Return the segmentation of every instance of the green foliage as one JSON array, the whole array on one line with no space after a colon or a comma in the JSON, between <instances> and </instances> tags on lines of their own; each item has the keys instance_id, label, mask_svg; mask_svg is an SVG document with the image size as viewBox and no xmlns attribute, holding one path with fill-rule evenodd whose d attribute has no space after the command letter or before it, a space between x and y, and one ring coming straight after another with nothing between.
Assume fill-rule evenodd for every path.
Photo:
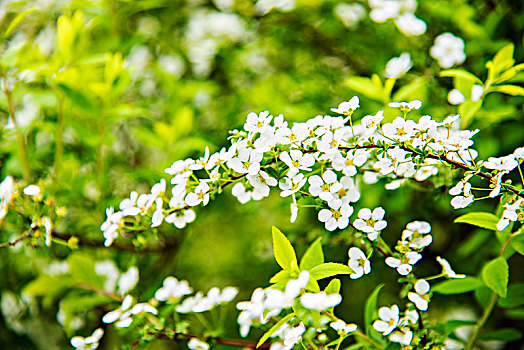
<instances>
[{"instance_id":1,"label":"green foliage","mask_svg":"<svg viewBox=\"0 0 524 350\"><path fill-rule=\"evenodd\" d=\"M432 287L432 291L441 294L447 295L460 294L470 292L484 286L484 283L476 277L467 276L466 278L462 279L454 279L441 282Z\"/></svg>"},{"instance_id":2,"label":"green foliage","mask_svg":"<svg viewBox=\"0 0 524 350\"><path fill-rule=\"evenodd\" d=\"M499 257L489 262L483 267L481 275L484 283L492 290L502 297L506 297L507 293L509 273L509 268L506 259L503 257Z\"/></svg>"},{"instance_id":3,"label":"green foliage","mask_svg":"<svg viewBox=\"0 0 524 350\"><path fill-rule=\"evenodd\" d=\"M454 222L459 223L467 223L473 225L490 230L497 231L496 225L499 221L499 217L491 213L483 212L471 212L456 218Z\"/></svg>"}]
</instances>

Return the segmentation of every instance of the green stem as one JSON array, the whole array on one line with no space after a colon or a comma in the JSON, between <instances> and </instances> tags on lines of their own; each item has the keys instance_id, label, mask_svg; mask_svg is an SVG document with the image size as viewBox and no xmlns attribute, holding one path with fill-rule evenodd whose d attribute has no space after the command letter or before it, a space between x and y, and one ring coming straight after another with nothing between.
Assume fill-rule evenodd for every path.
<instances>
[{"instance_id":1,"label":"green stem","mask_svg":"<svg viewBox=\"0 0 524 350\"><path fill-rule=\"evenodd\" d=\"M22 166L23 177L26 184L29 184L31 181L31 177L29 164L27 156L27 151L24 139L24 136L22 132L18 127L15 115L15 106L12 99L12 90L5 90L6 99L8 104L9 112L10 117L16 131L16 136L18 144L18 148L20 159Z\"/></svg>"},{"instance_id":2,"label":"green stem","mask_svg":"<svg viewBox=\"0 0 524 350\"><path fill-rule=\"evenodd\" d=\"M56 142L55 160L54 165L54 170L55 176L58 180L59 176L60 170L63 160L63 134L65 126L64 101L63 96L59 96L58 103L57 119Z\"/></svg>"},{"instance_id":3,"label":"green stem","mask_svg":"<svg viewBox=\"0 0 524 350\"><path fill-rule=\"evenodd\" d=\"M383 239L379 234L377 240L379 244L389 255L393 255L393 252L389 246Z\"/></svg>"}]
</instances>

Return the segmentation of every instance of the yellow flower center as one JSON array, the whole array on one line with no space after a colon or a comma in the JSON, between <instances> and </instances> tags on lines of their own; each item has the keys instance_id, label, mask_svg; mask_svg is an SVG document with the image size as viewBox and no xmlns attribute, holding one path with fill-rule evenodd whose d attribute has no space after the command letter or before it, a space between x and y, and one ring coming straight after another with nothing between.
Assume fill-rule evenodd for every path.
<instances>
[{"instance_id":1,"label":"yellow flower center","mask_svg":"<svg viewBox=\"0 0 524 350\"><path fill-rule=\"evenodd\" d=\"M321 188L324 192L329 192L330 190L330 184L326 183L322 185Z\"/></svg>"},{"instance_id":2,"label":"yellow flower center","mask_svg":"<svg viewBox=\"0 0 524 350\"><path fill-rule=\"evenodd\" d=\"M245 163L244 161L243 168L247 170L251 165L252 163L250 161L246 161Z\"/></svg>"},{"instance_id":3,"label":"yellow flower center","mask_svg":"<svg viewBox=\"0 0 524 350\"><path fill-rule=\"evenodd\" d=\"M299 161L295 160L291 162L293 163L292 164L293 166L298 168L300 164Z\"/></svg>"},{"instance_id":4,"label":"yellow flower center","mask_svg":"<svg viewBox=\"0 0 524 350\"><path fill-rule=\"evenodd\" d=\"M400 136L403 136L407 134L404 129L405 128L398 128L396 134Z\"/></svg>"},{"instance_id":5,"label":"yellow flower center","mask_svg":"<svg viewBox=\"0 0 524 350\"><path fill-rule=\"evenodd\" d=\"M366 219L366 224L371 227L375 227L374 226L376 222L375 220L371 219L367 220Z\"/></svg>"},{"instance_id":6,"label":"yellow flower center","mask_svg":"<svg viewBox=\"0 0 524 350\"><path fill-rule=\"evenodd\" d=\"M334 218L338 220L340 218L341 218L342 215L340 211L338 210L334 210L332 214L333 218Z\"/></svg>"},{"instance_id":7,"label":"yellow flower center","mask_svg":"<svg viewBox=\"0 0 524 350\"><path fill-rule=\"evenodd\" d=\"M353 160L349 159L347 159L345 163L347 165L345 166L350 166L354 165L354 164Z\"/></svg>"},{"instance_id":8,"label":"yellow flower center","mask_svg":"<svg viewBox=\"0 0 524 350\"><path fill-rule=\"evenodd\" d=\"M346 189L342 188L342 189L337 192L337 193L340 197L344 197L346 196L348 191Z\"/></svg>"}]
</instances>

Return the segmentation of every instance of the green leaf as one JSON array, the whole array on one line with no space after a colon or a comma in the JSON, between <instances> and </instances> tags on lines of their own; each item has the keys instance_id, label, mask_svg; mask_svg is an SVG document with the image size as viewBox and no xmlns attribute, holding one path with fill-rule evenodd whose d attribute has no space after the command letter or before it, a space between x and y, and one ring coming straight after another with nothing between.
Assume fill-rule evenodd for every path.
<instances>
[{"instance_id":1,"label":"green leaf","mask_svg":"<svg viewBox=\"0 0 524 350\"><path fill-rule=\"evenodd\" d=\"M350 77L346 79L345 84L351 89L371 99L382 102L383 98L382 89L378 88L376 84L369 78L356 76L357 77Z\"/></svg>"},{"instance_id":2,"label":"green leaf","mask_svg":"<svg viewBox=\"0 0 524 350\"><path fill-rule=\"evenodd\" d=\"M324 257L321 242L321 238L316 239L306 251L303 256L300 263L300 270L308 270L313 267L324 263Z\"/></svg>"},{"instance_id":3,"label":"green leaf","mask_svg":"<svg viewBox=\"0 0 524 350\"><path fill-rule=\"evenodd\" d=\"M456 328L464 326L468 326L475 325L476 323L476 321L464 320L450 320L446 322L445 327L445 333L448 334L455 330Z\"/></svg>"},{"instance_id":4,"label":"green leaf","mask_svg":"<svg viewBox=\"0 0 524 350\"><path fill-rule=\"evenodd\" d=\"M75 282L67 276L60 276L40 275L38 278L32 281L24 287L22 294L28 294L34 296L48 296L53 297L61 293L72 286Z\"/></svg>"},{"instance_id":5,"label":"green leaf","mask_svg":"<svg viewBox=\"0 0 524 350\"><path fill-rule=\"evenodd\" d=\"M467 80L472 81L478 84L483 85L482 81L477 77L473 74L464 70L460 69L448 69L450 70L445 70L440 72L440 77L459 77Z\"/></svg>"},{"instance_id":6,"label":"green leaf","mask_svg":"<svg viewBox=\"0 0 524 350\"><path fill-rule=\"evenodd\" d=\"M91 102L88 97L81 92L61 83L57 84L57 88L63 92L66 97L72 101L75 106L81 109L86 112L93 113L95 112L95 107Z\"/></svg>"},{"instance_id":7,"label":"green leaf","mask_svg":"<svg viewBox=\"0 0 524 350\"><path fill-rule=\"evenodd\" d=\"M509 85L503 85L493 86L489 89L492 91L495 91L503 93L514 96L524 96L524 88L516 85L507 84Z\"/></svg>"},{"instance_id":8,"label":"green leaf","mask_svg":"<svg viewBox=\"0 0 524 350\"><path fill-rule=\"evenodd\" d=\"M26 16L32 13L37 11L38 10L34 8L30 8L26 10L17 14L13 20L11 22L2 35L0 42L2 42L7 39L15 28L23 21Z\"/></svg>"},{"instance_id":9,"label":"green leaf","mask_svg":"<svg viewBox=\"0 0 524 350\"><path fill-rule=\"evenodd\" d=\"M72 278L78 283L84 283L89 285L98 287L103 288L103 281L101 276L97 274L95 270L94 261L87 255L80 253L75 253L70 256L67 261L69 266L69 270Z\"/></svg>"},{"instance_id":10,"label":"green leaf","mask_svg":"<svg viewBox=\"0 0 524 350\"><path fill-rule=\"evenodd\" d=\"M470 292L476 290L484 285L482 281L475 277L471 277L469 276L463 279L453 279L449 280L439 283L432 287L432 291L441 294L445 295L460 294Z\"/></svg>"},{"instance_id":11,"label":"green leaf","mask_svg":"<svg viewBox=\"0 0 524 350\"><path fill-rule=\"evenodd\" d=\"M497 73L512 67L514 63L513 55L514 53L514 43L509 43L499 50L495 55L492 61L492 69Z\"/></svg>"},{"instance_id":12,"label":"green leaf","mask_svg":"<svg viewBox=\"0 0 524 350\"><path fill-rule=\"evenodd\" d=\"M346 265L338 263L328 262L330 263L324 263L316 266L309 270L312 277L317 280L337 275L342 274L351 274L355 272Z\"/></svg>"},{"instance_id":13,"label":"green leaf","mask_svg":"<svg viewBox=\"0 0 524 350\"><path fill-rule=\"evenodd\" d=\"M277 227L273 226L272 231L273 246L275 258L278 264L285 270L292 271L294 267L298 268L297 258L294 250L290 242L285 236Z\"/></svg>"},{"instance_id":14,"label":"green leaf","mask_svg":"<svg viewBox=\"0 0 524 350\"><path fill-rule=\"evenodd\" d=\"M281 270L272 277L271 278L269 282L272 283L283 284L285 285L291 278L289 271L283 270Z\"/></svg>"},{"instance_id":15,"label":"green leaf","mask_svg":"<svg viewBox=\"0 0 524 350\"><path fill-rule=\"evenodd\" d=\"M522 337L522 333L518 330L513 328L506 328L504 329L500 329L495 331L487 332L483 334L479 337L480 339L489 340L495 340L499 341L508 342L514 341L519 339Z\"/></svg>"},{"instance_id":16,"label":"green leaf","mask_svg":"<svg viewBox=\"0 0 524 350\"><path fill-rule=\"evenodd\" d=\"M498 301L499 306L506 308L510 308L517 307L524 305L524 283L517 283L509 286L507 296L504 298L499 298Z\"/></svg>"},{"instance_id":17,"label":"green leaf","mask_svg":"<svg viewBox=\"0 0 524 350\"><path fill-rule=\"evenodd\" d=\"M461 114L462 121L461 126L464 128L468 126L473 118L473 117L477 111L481 108L483 100L481 99L477 101L471 101L469 100L461 104L458 109L460 116Z\"/></svg>"},{"instance_id":18,"label":"green leaf","mask_svg":"<svg viewBox=\"0 0 524 350\"><path fill-rule=\"evenodd\" d=\"M521 309L516 309L508 310L506 311L505 316L511 319L524 320L524 308L519 308Z\"/></svg>"},{"instance_id":19,"label":"green leaf","mask_svg":"<svg viewBox=\"0 0 524 350\"><path fill-rule=\"evenodd\" d=\"M316 293L320 292L320 287L318 284L318 283L314 278L310 278L305 288L306 288L306 290L311 292Z\"/></svg>"},{"instance_id":20,"label":"green leaf","mask_svg":"<svg viewBox=\"0 0 524 350\"><path fill-rule=\"evenodd\" d=\"M472 212L461 216L454 220L455 223L466 223L483 228L495 231L497 230L496 225L500 219L496 215L486 212Z\"/></svg>"},{"instance_id":21,"label":"green leaf","mask_svg":"<svg viewBox=\"0 0 524 350\"><path fill-rule=\"evenodd\" d=\"M519 234L512 239L510 244L519 254L524 255L524 234Z\"/></svg>"},{"instance_id":22,"label":"green leaf","mask_svg":"<svg viewBox=\"0 0 524 350\"><path fill-rule=\"evenodd\" d=\"M364 317L366 333L368 336L372 327L372 323L375 313L377 309L377 304L378 296L380 291L384 286L384 284L380 284L380 285L376 287L366 300L364 313Z\"/></svg>"},{"instance_id":23,"label":"green leaf","mask_svg":"<svg viewBox=\"0 0 524 350\"><path fill-rule=\"evenodd\" d=\"M290 313L281 319L263 335L258 342L256 348L260 347L265 341L269 339L269 337L273 334L285 323L293 317L296 315L294 313Z\"/></svg>"},{"instance_id":24,"label":"green leaf","mask_svg":"<svg viewBox=\"0 0 524 350\"><path fill-rule=\"evenodd\" d=\"M408 101L418 99L423 100L426 93L427 84L427 80L424 76L416 79L408 84L401 87L393 94L392 101Z\"/></svg>"},{"instance_id":25,"label":"green leaf","mask_svg":"<svg viewBox=\"0 0 524 350\"><path fill-rule=\"evenodd\" d=\"M506 260L502 257L499 257L486 264L482 270L482 280L484 281L485 285L502 297L507 297L507 288L509 276L509 268Z\"/></svg>"},{"instance_id":26,"label":"green leaf","mask_svg":"<svg viewBox=\"0 0 524 350\"><path fill-rule=\"evenodd\" d=\"M341 284L340 280L335 278L336 279L331 280L324 290L325 293L329 295L330 294L340 293Z\"/></svg>"}]
</instances>

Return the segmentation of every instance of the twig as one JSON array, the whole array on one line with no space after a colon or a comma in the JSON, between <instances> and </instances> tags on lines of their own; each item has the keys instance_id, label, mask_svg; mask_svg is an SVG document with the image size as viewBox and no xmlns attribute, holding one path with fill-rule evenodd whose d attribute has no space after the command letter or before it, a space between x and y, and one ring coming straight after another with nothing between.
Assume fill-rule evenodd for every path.
<instances>
[{"instance_id":1,"label":"twig","mask_svg":"<svg viewBox=\"0 0 524 350\"><path fill-rule=\"evenodd\" d=\"M0 244L0 248L4 248L12 246L14 246L21 241L27 238L31 237L32 234L36 231L37 227L36 225L33 227L32 227L23 235L10 242L7 242Z\"/></svg>"}]
</instances>

